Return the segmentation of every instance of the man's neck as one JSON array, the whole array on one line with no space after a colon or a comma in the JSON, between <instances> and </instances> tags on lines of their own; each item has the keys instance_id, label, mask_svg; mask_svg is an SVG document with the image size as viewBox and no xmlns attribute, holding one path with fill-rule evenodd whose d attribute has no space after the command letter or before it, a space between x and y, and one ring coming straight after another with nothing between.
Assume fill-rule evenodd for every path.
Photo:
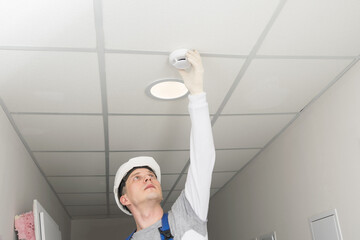
<instances>
[{"instance_id":1,"label":"man's neck","mask_svg":"<svg viewBox=\"0 0 360 240\"><path fill-rule=\"evenodd\" d=\"M155 204L157 205L153 205L141 206L140 208L134 209L132 211L133 216L136 222L137 227L137 231L139 231L152 225L161 219L163 215L163 210L160 204Z\"/></svg>"}]
</instances>

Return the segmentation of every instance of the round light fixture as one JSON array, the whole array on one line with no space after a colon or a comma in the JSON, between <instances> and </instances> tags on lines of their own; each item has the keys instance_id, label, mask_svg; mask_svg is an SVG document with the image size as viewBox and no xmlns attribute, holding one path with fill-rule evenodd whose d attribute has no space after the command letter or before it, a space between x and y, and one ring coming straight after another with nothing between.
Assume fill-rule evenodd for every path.
<instances>
[{"instance_id":1,"label":"round light fixture","mask_svg":"<svg viewBox=\"0 0 360 240\"><path fill-rule=\"evenodd\" d=\"M146 89L146 94L151 97L156 99L167 100L172 100L181 98L187 95L188 94L188 90L184 84L182 80L176 79L163 79L152 82Z\"/></svg>"}]
</instances>

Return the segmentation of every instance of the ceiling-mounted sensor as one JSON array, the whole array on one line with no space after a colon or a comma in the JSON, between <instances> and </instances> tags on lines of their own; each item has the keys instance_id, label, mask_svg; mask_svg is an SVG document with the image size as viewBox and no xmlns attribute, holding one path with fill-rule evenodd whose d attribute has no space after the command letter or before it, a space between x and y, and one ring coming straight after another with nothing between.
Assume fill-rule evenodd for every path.
<instances>
[{"instance_id":1,"label":"ceiling-mounted sensor","mask_svg":"<svg viewBox=\"0 0 360 240\"><path fill-rule=\"evenodd\" d=\"M186 55L186 54L188 51L188 49L179 49L174 51L170 54L169 59L170 64L174 66L175 68L180 69L186 69L190 67L191 65L191 63L187 60Z\"/></svg>"}]
</instances>

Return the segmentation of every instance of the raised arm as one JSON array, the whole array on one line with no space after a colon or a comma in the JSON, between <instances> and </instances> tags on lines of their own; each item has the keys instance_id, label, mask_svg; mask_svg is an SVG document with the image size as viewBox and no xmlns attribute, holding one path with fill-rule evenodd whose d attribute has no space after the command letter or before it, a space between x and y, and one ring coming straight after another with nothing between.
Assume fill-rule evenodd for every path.
<instances>
[{"instance_id":1,"label":"raised arm","mask_svg":"<svg viewBox=\"0 0 360 240\"><path fill-rule=\"evenodd\" d=\"M185 185L185 195L197 215L203 220L207 219L210 194L210 190L212 173L215 161L215 151L210 120L208 105L206 99L206 95L203 91L203 74L204 72L200 55L197 51L188 51L187 57L192 66L190 71L181 70L179 71L182 76L185 83L191 94L189 96L189 111L191 119L190 152L190 165L188 171L187 179Z\"/></svg>"}]
</instances>

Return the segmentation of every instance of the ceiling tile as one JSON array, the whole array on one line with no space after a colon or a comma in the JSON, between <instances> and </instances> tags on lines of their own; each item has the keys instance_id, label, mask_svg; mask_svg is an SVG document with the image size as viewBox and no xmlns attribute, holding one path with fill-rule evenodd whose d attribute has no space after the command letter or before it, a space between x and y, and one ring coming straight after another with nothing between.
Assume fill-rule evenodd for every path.
<instances>
[{"instance_id":1,"label":"ceiling tile","mask_svg":"<svg viewBox=\"0 0 360 240\"><path fill-rule=\"evenodd\" d=\"M210 190L210 197L214 196L219 190L218 188L214 188Z\"/></svg>"},{"instance_id":2,"label":"ceiling tile","mask_svg":"<svg viewBox=\"0 0 360 240\"><path fill-rule=\"evenodd\" d=\"M58 115L13 115L13 118L22 135L28 144L31 150L36 151L45 150L52 151L56 150L60 151L62 150L66 151L71 150L95 150L99 151L104 150L104 143L103 120L101 116L80 116Z\"/></svg>"},{"instance_id":3,"label":"ceiling tile","mask_svg":"<svg viewBox=\"0 0 360 240\"><path fill-rule=\"evenodd\" d=\"M224 173L213 173L212 178L211 188L220 188L224 186L224 184L225 184L234 176L236 172L228 172Z\"/></svg>"},{"instance_id":4,"label":"ceiling tile","mask_svg":"<svg viewBox=\"0 0 360 240\"><path fill-rule=\"evenodd\" d=\"M189 151L166 151L162 152L158 151L156 152L110 152L110 169L109 171L111 175L115 175L119 167L130 159L135 157L142 156L149 156L154 158L159 165L161 169L162 174L175 173L180 173L184 167L189 158Z\"/></svg>"},{"instance_id":5,"label":"ceiling tile","mask_svg":"<svg viewBox=\"0 0 360 240\"><path fill-rule=\"evenodd\" d=\"M167 191L162 191L163 199L164 201L166 199L170 192L170 190L165 190Z\"/></svg>"},{"instance_id":6,"label":"ceiling tile","mask_svg":"<svg viewBox=\"0 0 360 240\"><path fill-rule=\"evenodd\" d=\"M209 1L205 3L201 1L182 0L170 1L163 0L147 1L122 1L111 0L103 2L105 40L107 49L123 49L167 51L185 47L190 48L194 48L204 51L215 53L240 54L248 54L265 27L273 13L278 3L278 0L262 0L242 1L232 0L226 1L226 4L220 1Z\"/></svg>"},{"instance_id":7,"label":"ceiling tile","mask_svg":"<svg viewBox=\"0 0 360 240\"><path fill-rule=\"evenodd\" d=\"M164 212L169 212L170 211L173 204L174 203L165 203L165 205L163 207Z\"/></svg>"},{"instance_id":8,"label":"ceiling tile","mask_svg":"<svg viewBox=\"0 0 360 240\"><path fill-rule=\"evenodd\" d=\"M215 188L217 189L223 187L223 185L237 172L214 172L212 175L212 177L211 188ZM184 174L179 182L175 188L175 190L183 190L185 187L186 180L187 176L187 174Z\"/></svg>"},{"instance_id":9,"label":"ceiling tile","mask_svg":"<svg viewBox=\"0 0 360 240\"><path fill-rule=\"evenodd\" d=\"M113 215L117 215L119 217L123 218L127 218L130 216L121 211L117 205L110 205L110 214Z\"/></svg>"},{"instance_id":10,"label":"ceiling tile","mask_svg":"<svg viewBox=\"0 0 360 240\"><path fill-rule=\"evenodd\" d=\"M109 188L110 186L109 191L113 193L114 186L115 176L109 176ZM114 197L115 199L115 196Z\"/></svg>"},{"instance_id":11,"label":"ceiling tile","mask_svg":"<svg viewBox=\"0 0 360 240\"><path fill-rule=\"evenodd\" d=\"M7 46L25 46L58 47L95 47L95 33L93 1L83 0L72 1L72 0L53 1L39 0L18 0L14 1L1 1L0 4L0 35L0 45Z\"/></svg>"},{"instance_id":12,"label":"ceiling tile","mask_svg":"<svg viewBox=\"0 0 360 240\"><path fill-rule=\"evenodd\" d=\"M109 116L109 142L110 150L164 150L189 149L190 123L190 117L186 116L113 116Z\"/></svg>"},{"instance_id":13,"label":"ceiling tile","mask_svg":"<svg viewBox=\"0 0 360 240\"><path fill-rule=\"evenodd\" d=\"M102 206L66 206L66 208L71 216L81 216L94 215L107 214L107 209L106 205Z\"/></svg>"},{"instance_id":14,"label":"ceiling tile","mask_svg":"<svg viewBox=\"0 0 360 240\"><path fill-rule=\"evenodd\" d=\"M76 215L74 217L74 215L70 217L74 220L79 219L81 220L86 219L101 219L108 218L110 217L106 214L93 214L89 215Z\"/></svg>"},{"instance_id":15,"label":"ceiling tile","mask_svg":"<svg viewBox=\"0 0 360 240\"><path fill-rule=\"evenodd\" d=\"M106 193L92 193L90 194L58 194L59 197L64 205L101 205L101 204L105 205L106 203Z\"/></svg>"},{"instance_id":16,"label":"ceiling tile","mask_svg":"<svg viewBox=\"0 0 360 240\"><path fill-rule=\"evenodd\" d=\"M352 60L328 59L317 60L311 59L255 59L238 85L224 109L222 113L263 113L298 112L329 84Z\"/></svg>"},{"instance_id":17,"label":"ceiling tile","mask_svg":"<svg viewBox=\"0 0 360 240\"><path fill-rule=\"evenodd\" d=\"M354 56L360 54L360 30L360 14L360 1L356 0L341 1L333 0L302 0L302 1L288 0L286 4L265 40L258 53L259 54L296 55L301 55Z\"/></svg>"},{"instance_id":18,"label":"ceiling tile","mask_svg":"<svg viewBox=\"0 0 360 240\"><path fill-rule=\"evenodd\" d=\"M0 95L10 112L39 112L68 113L102 113L101 102L101 95L97 56L95 53L46 52L26 51L12 51L0 50L0 62L2 69L0 72Z\"/></svg>"},{"instance_id":19,"label":"ceiling tile","mask_svg":"<svg viewBox=\"0 0 360 240\"><path fill-rule=\"evenodd\" d=\"M171 190L172 187L175 182L179 176L178 174L173 174L175 175L162 175L161 180L162 191L166 191L164 192Z\"/></svg>"},{"instance_id":20,"label":"ceiling tile","mask_svg":"<svg viewBox=\"0 0 360 240\"><path fill-rule=\"evenodd\" d=\"M179 175L166 175L162 176L162 189L165 190L171 190L171 189L175 183L176 180L178 179ZM179 185L181 186L182 185L182 181L180 180L175 189L177 190Z\"/></svg>"},{"instance_id":21,"label":"ceiling tile","mask_svg":"<svg viewBox=\"0 0 360 240\"><path fill-rule=\"evenodd\" d=\"M112 54L106 54L107 86L109 113L135 113L180 114L178 113L187 114L188 112L187 107L188 101L187 97L175 100L157 100L149 97L145 92L149 84L160 79L181 79L181 77L177 72L168 62L168 56L158 55L124 54ZM214 114L223 100L233 81L240 70L244 59L228 58L202 57L202 59L205 71L204 76L204 89L207 93L207 99L209 103L210 112Z\"/></svg>"},{"instance_id":22,"label":"ceiling tile","mask_svg":"<svg viewBox=\"0 0 360 240\"><path fill-rule=\"evenodd\" d=\"M187 174L183 174L178 183L175 187L174 190L183 190L185 187L185 183L187 178Z\"/></svg>"},{"instance_id":23,"label":"ceiling tile","mask_svg":"<svg viewBox=\"0 0 360 240\"><path fill-rule=\"evenodd\" d=\"M98 153L100 152L35 152L34 155L41 168L44 172L46 176L63 175L105 175L105 152Z\"/></svg>"},{"instance_id":24,"label":"ceiling tile","mask_svg":"<svg viewBox=\"0 0 360 240\"><path fill-rule=\"evenodd\" d=\"M242 149L240 150L216 150L216 160L215 164L214 171L237 171L239 170L261 150L259 149Z\"/></svg>"},{"instance_id":25,"label":"ceiling tile","mask_svg":"<svg viewBox=\"0 0 360 240\"><path fill-rule=\"evenodd\" d=\"M183 190L173 190L171 194L167 201L167 203L170 202L168 203L172 202L172 203L176 201L176 200L180 195L182 191Z\"/></svg>"},{"instance_id":26,"label":"ceiling tile","mask_svg":"<svg viewBox=\"0 0 360 240\"><path fill-rule=\"evenodd\" d=\"M285 115L256 115L234 116L220 116L213 128L214 139L216 148L262 148L268 142L290 122L295 115L296 114L289 114Z\"/></svg>"},{"instance_id":27,"label":"ceiling tile","mask_svg":"<svg viewBox=\"0 0 360 240\"><path fill-rule=\"evenodd\" d=\"M57 193L97 193L106 192L106 190L105 177L48 177L48 179L51 184L54 188Z\"/></svg>"},{"instance_id":28,"label":"ceiling tile","mask_svg":"<svg viewBox=\"0 0 360 240\"><path fill-rule=\"evenodd\" d=\"M110 192L109 196L110 204L112 205L116 205L115 199L113 191L113 188L110 188ZM113 182L112 185L113 187Z\"/></svg>"},{"instance_id":29,"label":"ceiling tile","mask_svg":"<svg viewBox=\"0 0 360 240\"><path fill-rule=\"evenodd\" d=\"M175 174L176 175L162 175L161 178L161 183L162 189L163 191L167 191L170 190L175 182L179 175ZM114 187L114 182L115 178L114 176L110 176L109 179L109 184L111 193L112 192Z\"/></svg>"}]
</instances>

